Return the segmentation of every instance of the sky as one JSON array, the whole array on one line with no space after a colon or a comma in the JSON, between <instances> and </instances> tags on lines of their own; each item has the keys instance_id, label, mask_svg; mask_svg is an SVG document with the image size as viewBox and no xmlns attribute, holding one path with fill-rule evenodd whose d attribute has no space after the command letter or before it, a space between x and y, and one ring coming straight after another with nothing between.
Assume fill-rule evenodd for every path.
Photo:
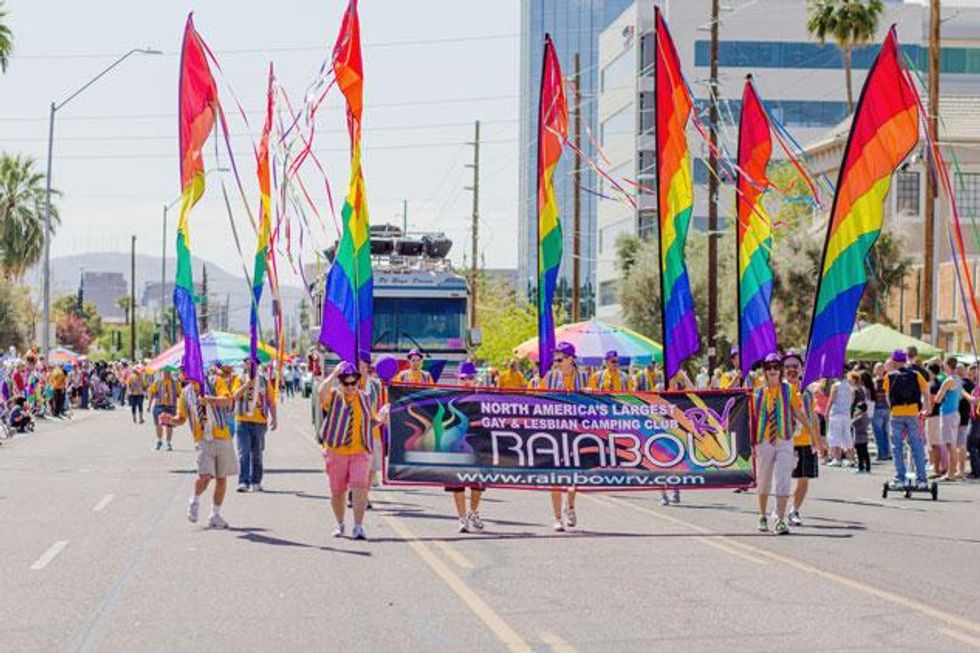
<instances>
[{"instance_id":1,"label":"sky","mask_svg":"<svg viewBox=\"0 0 980 653\"><path fill-rule=\"evenodd\" d=\"M60 102L123 53L137 46L162 50L162 55L134 55L56 113L52 181L58 191L62 223L52 242L52 256L99 251L129 251L131 235L136 234L139 253L161 254L163 206L179 195L176 110L180 44L186 15L193 10L196 28L217 56L222 72L215 71L233 140L232 148L251 207L258 203L251 141L261 128L268 63L274 62L277 77L294 104L302 104L304 93L333 46L345 4L339 0L216 0L151 2L127 0L7 0L5 4L15 48L8 71L0 77L0 141L5 152L32 156L44 172L50 102ZM409 230L442 230L455 241L452 257L458 264L469 247L472 169L473 120L481 120L480 251L488 267L516 267L518 171L519 0L361 0L359 6L365 75L363 162L371 223L401 222L403 200L407 200ZM232 210L249 268L255 239L230 172L210 173L205 195L191 215L192 252L233 272L242 266L221 193L222 179L232 199ZM348 146L341 94L333 90L317 116L315 149L322 160L333 195L338 219L348 174ZM305 259L337 238L323 179L311 168L303 174L321 214L303 234ZM205 154L207 168L229 166L223 149L217 161L212 142ZM176 210L169 213L166 240L169 256L173 256ZM245 109L250 126L240 117L233 95ZM299 233L294 232L293 252L297 259ZM287 269L283 281L299 282Z\"/></svg>"}]
</instances>

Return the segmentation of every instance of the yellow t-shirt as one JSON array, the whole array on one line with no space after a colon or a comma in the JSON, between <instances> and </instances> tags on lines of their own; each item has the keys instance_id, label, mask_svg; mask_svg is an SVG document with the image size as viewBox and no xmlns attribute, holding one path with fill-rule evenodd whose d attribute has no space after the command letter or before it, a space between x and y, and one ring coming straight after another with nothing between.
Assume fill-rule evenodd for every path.
<instances>
[{"instance_id":1,"label":"yellow t-shirt","mask_svg":"<svg viewBox=\"0 0 980 653\"><path fill-rule=\"evenodd\" d=\"M431 376L425 375L423 370L417 371L409 369L399 373L396 380L401 383L418 384L426 384L431 383Z\"/></svg>"},{"instance_id":2,"label":"yellow t-shirt","mask_svg":"<svg viewBox=\"0 0 980 653\"><path fill-rule=\"evenodd\" d=\"M269 395L267 401L263 401L262 396L255 400L254 395L256 391L255 386L244 392L239 400L245 403L246 408L251 407L254 400L255 405L252 411L243 414L237 413L237 405L236 408L236 422L267 423L269 417L263 409L263 404L267 403L270 406L276 402L276 391L273 384L269 382L264 383L258 382L257 385L264 385L264 389ZM236 392L242 387L242 383L240 379L236 377L233 382L232 393Z\"/></svg>"},{"instance_id":3,"label":"yellow t-shirt","mask_svg":"<svg viewBox=\"0 0 980 653\"><path fill-rule=\"evenodd\" d=\"M608 370L601 370L592 374L589 381L589 385L593 390L610 391L622 391L631 389L631 382L627 379L624 387L623 379L624 375L618 371L612 372ZM602 383L602 387L600 387L600 379Z\"/></svg>"},{"instance_id":4,"label":"yellow t-shirt","mask_svg":"<svg viewBox=\"0 0 980 653\"><path fill-rule=\"evenodd\" d=\"M351 409L351 422L350 427L352 435L350 444L348 445L328 449L329 451L341 454L350 455L367 453L366 449L360 435L364 420L370 417L365 415L355 393L349 398L345 392L339 391L340 399L346 402L347 406Z\"/></svg>"},{"instance_id":5,"label":"yellow t-shirt","mask_svg":"<svg viewBox=\"0 0 980 653\"><path fill-rule=\"evenodd\" d=\"M51 370L49 382L53 390L64 390L66 385L66 376L61 367L56 367Z\"/></svg>"},{"instance_id":6,"label":"yellow t-shirt","mask_svg":"<svg viewBox=\"0 0 980 653\"><path fill-rule=\"evenodd\" d=\"M158 399L157 405L169 407L175 406L179 389L177 382L172 379L168 381L162 378L153 382L150 386L148 391L150 396Z\"/></svg>"},{"instance_id":7,"label":"yellow t-shirt","mask_svg":"<svg viewBox=\"0 0 980 653\"><path fill-rule=\"evenodd\" d=\"M178 420L187 418L191 426L193 436L195 443L204 439L205 429L211 429L212 438L218 440L230 440L231 436L228 416L224 414L223 426L216 426L214 422L215 415L223 410L215 406L205 406L202 402L197 401L197 419L191 419L188 413L188 393L197 391L192 387L188 387L180 396L177 407ZM223 390L216 390L219 396L229 396L226 384Z\"/></svg>"},{"instance_id":8,"label":"yellow t-shirt","mask_svg":"<svg viewBox=\"0 0 980 653\"><path fill-rule=\"evenodd\" d=\"M920 407L916 404L905 404L903 405L895 405L891 406L891 415L898 417L914 417L919 415ZM925 396L929 394L929 386L927 382L920 373L916 372L917 381L922 395ZM890 387L890 374L884 377L883 382L883 389L887 397Z\"/></svg>"},{"instance_id":9,"label":"yellow t-shirt","mask_svg":"<svg viewBox=\"0 0 980 653\"><path fill-rule=\"evenodd\" d=\"M524 376L520 371L507 369L500 373L498 381L498 387L507 389L514 388L525 388L527 384Z\"/></svg>"},{"instance_id":10,"label":"yellow t-shirt","mask_svg":"<svg viewBox=\"0 0 980 653\"><path fill-rule=\"evenodd\" d=\"M796 420L796 428L794 434L793 442L794 446L809 446L813 444L811 431L809 422L803 423ZM809 401L806 401L802 393L800 393L801 405L808 418L812 418L812 396Z\"/></svg>"}]
</instances>

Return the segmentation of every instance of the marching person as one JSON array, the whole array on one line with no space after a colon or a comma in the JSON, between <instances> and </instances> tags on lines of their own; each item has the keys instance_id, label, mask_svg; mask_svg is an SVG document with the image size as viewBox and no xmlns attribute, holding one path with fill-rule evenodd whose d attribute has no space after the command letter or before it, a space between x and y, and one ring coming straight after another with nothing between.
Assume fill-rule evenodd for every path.
<instances>
[{"instance_id":1,"label":"marching person","mask_svg":"<svg viewBox=\"0 0 980 653\"><path fill-rule=\"evenodd\" d=\"M407 357L409 364L409 369L399 372L396 376L394 380L399 383L426 385L432 385L434 381L430 373L422 369L423 365L423 359L421 351L414 348L408 352Z\"/></svg>"},{"instance_id":2,"label":"marching person","mask_svg":"<svg viewBox=\"0 0 980 653\"><path fill-rule=\"evenodd\" d=\"M935 401L940 407L939 412L940 418L941 446L945 448L947 460L946 473L940 480L947 481L954 481L962 479L961 460L958 445L960 426L960 400L973 401L971 394L965 390L963 380L957 372L958 360L953 356L946 358L945 365L946 376L936 396Z\"/></svg>"},{"instance_id":3,"label":"marching person","mask_svg":"<svg viewBox=\"0 0 980 653\"><path fill-rule=\"evenodd\" d=\"M570 343L561 340L555 346L552 367L540 381L540 388L551 390L575 392L583 391L588 388L588 375L577 368L575 360L576 352L575 347ZM554 488L550 491L555 522L553 527L555 531L562 532L567 528L574 528L577 524L577 516L575 510L576 488L572 486L566 490L561 488ZM563 497L567 497L565 504L563 509Z\"/></svg>"},{"instance_id":4,"label":"marching person","mask_svg":"<svg viewBox=\"0 0 980 653\"><path fill-rule=\"evenodd\" d=\"M358 361L358 369L360 373L358 388L367 394L370 399L372 413L377 414L381 407L388 403L386 390L380 380L373 373L373 366L370 352L361 350ZM381 470L383 454L382 435L382 427L379 423L373 427L372 431L374 439L373 443L370 487L375 487L379 484L378 479ZM353 508L353 492L348 490L347 501L347 508ZM367 511L373 509L369 495L366 506Z\"/></svg>"},{"instance_id":5,"label":"marching person","mask_svg":"<svg viewBox=\"0 0 980 653\"><path fill-rule=\"evenodd\" d=\"M625 391L633 389L628 375L620 369L618 353L616 350L610 350L605 353L603 369L592 374L589 385L593 390L619 392Z\"/></svg>"},{"instance_id":6,"label":"marching person","mask_svg":"<svg viewBox=\"0 0 980 653\"><path fill-rule=\"evenodd\" d=\"M764 360L763 367L766 383L754 390L752 395L751 428L755 449L758 486L757 490L759 515L758 528L759 532L768 532L768 498L773 488L776 498L777 520L773 531L779 536L790 533L786 518L787 506L792 484L794 418L804 424L809 423L812 433L815 426L805 411L799 390L783 378L783 364L779 354L771 353Z\"/></svg>"},{"instance_id":7,"label":"marching person","mask_svg":"<svg viewBox=\"0 0 980 653\"><path fill-rule=\"evenodd\" d=\"M228 414L234 398L225 390L218 390L212 395L206 395L196 380L189 380L185 385L178 402L176 417L164 413L159 416L163 426L179 426L189 421L197 455L198 477L195 482L193 493L188 506L188 521L197 523L201 497L213 478L215 482L211 515L207 524L212 528L228 529L228 524L220 514L227 488L227 477L238 474L238 465L231 439Z\"/></svg>"},{"instance_id":8,"label":"marching person","mask_svg":"<svg viewBox=\"0 0 980 653\"><path fill-rule=\"evenodd\" d=\"M318 393L319 399L324 411L324 419L321 433L323 446L326 472L329 478L331 507L337 522L332 532L333 537L343 537L345 533L345 497L348 490L352 490L354 521L352 537L360 541L367 538L362 524L367 502L372 458L373 441L372 426L382 423L388 408L383 406L377 417L373 414L369 395L358 388L360 371L347 361L340 363L321 384ZM340 389L334 386L335 379L339 381Z\"/></svg>"},{"instance_id":9,"label":"marching person","mask_svg":"<svg viewBox=\"0 0 980 653\"><path fill-rule=\"evenodd\" d=\"M497 381L497 387L504 389L523 389L527 386L527 381L522 373L519 369L517 360L512 358L508 361L506 369L499 374Z\"/></svg>"},{"instance_id":10,"label":"marching person","mask_svg":"<svg viewBox=\"0 0 980 653\"><path fill-rule=\"evenodd\" d=\"M454 484L445 486L445 491L453 493L453 499L459 522L458 533L483 532L484 525L479 513L480 502L486 487L482 484ZM476 377L477 371L475 365L470 361L464 361L460 366L458 373L459 385L465 387L476 387ZM467 487L470 491L469 507L467 510L466 491Z\"/></svg>"},{"instance_id":11,"label":"marching person","mask_svg":"<svg viewBox=\"0 0 980 653\"><path fill-rule=\"evenodd\" d=\"M812 395L809 389L801 386L804 361L800 354L790 351L782 358L783 372L787 382L800 393L806 420L797 420L794 425L793 444L797 464L790 475L797 480L793 493L793 502L788 511L788 520L791 526L802 526L800 509L807 494L810 480L818 477L819 469L819 452L823 451L825 444L817 426Z\"/></svg>"},{"instance_id":12,"label":"marching person","mask_svg":"<svg viewBox=\"0 0 980 653\"><path fill-rule=\"evenodd\" d=\"M134 365L130 373L126 382L126 390L128 398L128 402L131 410L134 423L137 423L137 411L140 425L144 423L144 398L146 383L142 365Z\"/></svg>"},{"instance_id":13,"label":"marching person","mask_svg":"<svg viewBox=\"0 0 980 653\"><path fill-rule=\"evenodd\" d=\"M908 352L898 349L893 352L892 357L894 369L886 375L884 382L884 390L888 398L891 412L890 429L892 455L895 467L895 478L890 485L894 489L904 489L906 485L906 466L904 450L904 439L908 440L915 467L917 489L924 490L928 488L925 454L919 417L927 417L931 413L932 401L927 380L909 362Z\"/></svg>"},{"instance_id":14,"label":"marching person","mask_svg":"<svg viewBox=\"0 0 980 653\"><path fill-rule=\"evenodd\" d=\"M163 445L163 435L166 434L166 446L168 451L172 451L172 426L164 426L160 419L163 414L172 415L176 413L177 400L180 394L180 387L169 368L164 368L161 373L160 378L153 381L148 389L149 397L148 409L151 414L156 429L156 450L161 450Z\"/></svg>"},{"instance_id":15,"label":"marching person","mask_svg":"<svg viewBox=\"0 0 980 653\"><path fill-rule=\"evenodd\" d=\"M244 384L237 377L233 381L233 387L236 397L235 406L235 439L238 447L239 477L238 492L263 492L262 482L264 469L263 456L267 431L277 429L277 407L278 393L274 383L264 374L256 361L250 360L245 362L246 378Z\"/></svg>"},{"instance_id":16,"label":"marching person","mask_svg":"<svg viewBox=\"0 0 980 653\"><path fill-rule=\"evenodd\" d=\"M827 463L828 467L849 465L851 461L850 454L854 444L854 437L852 427L852 408L854 403L855 391L859 378L856 372L851 371L846 374L845 378L835 382L831 388L829 397L828 438L832 459Z\"/></svg>"}]
</instances>

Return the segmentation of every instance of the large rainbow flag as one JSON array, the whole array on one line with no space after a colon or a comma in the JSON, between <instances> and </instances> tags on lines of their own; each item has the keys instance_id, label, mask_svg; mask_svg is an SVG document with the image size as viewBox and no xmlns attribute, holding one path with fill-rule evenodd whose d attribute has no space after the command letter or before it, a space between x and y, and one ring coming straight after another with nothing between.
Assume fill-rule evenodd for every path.
<instances>
[{"instance_id":1,"label":"large rainbow flag","mask_svg":"<svg viewBox=\"0 0 980 653\"><path fill-rule=\"evenodd\" d=\"M682 75L678 54L658 6L656 10L655 109L657 188L658 201L662 320L665 374L668 381L676 374L685 360L699 351L699 341L692 294L685 259L685 247L693 205L693 183L686 129L693 103Z\"/></svg>"},{"instance_id":2,"label":"large rainbow flag","mask_svg":"<svg viewBox=\"0 0 980 653\"><path fill-rule=\"evenodd\" d=\"M189 212L203 194L205 186L205 176L202 149L214 126L218 100L217 87L206 60L206 47L194 27L192 13L187 18L183 42L179 86L179 151L182 195L176 241L177 265L174 293L174 304L184 335L183 371L186 378L204 384L204 373L194 295L188 223Z\"/></svg>"},{"instance_id":3,"label":"large rainbow flag","mask_svg":"<svg viewBox=\"0 0 980 653\"><path fill-rule=\"evenodd\" d=\"M918 142L918 110L915 92L903 70L895 27L892 26L867 77L852 121L829 222L811 324L804 383L808 384L817 379L839 377L844 369L846 345L854 326L858 307L867 283L865 268L866 259L882 228L884 205L894 171Z\"/></svg>"},{"instance_id":4,"label":"large rainbow flag","mask_svg":"<svg viewBox=\"0 0 980 653\"><path fill-rule=\"evenodd\" d=\"M772 152L771 127L766 113L755 90L749 74L744 85L740 120L737 162L738 172L736 191L739 329L739 351L743 378L747 378L753 365L777 350L777 339L770 308L773 285L773 277L769 262L772 243L772 231L771 222L762 201L768 182L766 171Z\"/></svg>"},{"instance_id":5,"label":"large rainbow flag","mask_svg":"<svg viewBox=\"0 0 980 653\"><path fill-rule=\"evenodd\" d=\"M250 357L255 363L259 362L258 355L259 327L258 311L267 269L267 260L270 254L271 216L271 182L269 142L273 118L273 87L274 79L272 66L270 63L268 82L265 120L256 156L257 164L257 172L260 194L260 203L257 246L253 265L252 286L252 302L250 316Z\"/></svg>"},{"instance_id":6,"label":"large rainbow flag","mask_svg":"<svg viewBox=\"0 0 980 653\"><path fill-rule=\"evenodd\" d=\"M362 350L370 351L372 344L373 310L372 302L373 286L369 241L369 224L364 182L361 167L361 126L363 107L363 72L356 0L350 0L344 15L338 37L333 50L333 67L337 83L347 101L347 120L351 146L351 167L349 187L342 211L343 230L334 261L328 273L319 342L332 350L343 360L356 364L358 352Z\"/></svg>"},{"instance_id":7,"label":"large rainbow flag","mask_svg":"<svg viewBox=\"0 0 980 653\"><path fill-rule=\"evenodd\" d=\"M539 363L542 374L546 373L552 364L555 342L555 334L552 306L562 254L562 233L553 183L554 172L562 153L562 147L567 138L568 120L568 110L560 64L550 35L546 34L545 39L540 94L538 128L538 205L538 287L537 291L539 351Z\"/></svg>"}]
</instances>

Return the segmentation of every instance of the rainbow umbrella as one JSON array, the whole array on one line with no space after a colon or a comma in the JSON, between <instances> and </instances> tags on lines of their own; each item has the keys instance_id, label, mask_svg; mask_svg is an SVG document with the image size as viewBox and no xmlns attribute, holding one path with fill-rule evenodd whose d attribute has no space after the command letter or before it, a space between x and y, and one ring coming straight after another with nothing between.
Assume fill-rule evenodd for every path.
<instances>
[{"instance_id":1,"label":"rainbow umbrella","mask_svg":"<svg viewBox=\"0 0 980 653\"><path fill-rule=\"evenodd\" d=\"M654 361L663 362L662 346L654 341L625 327L612 325L593 319L587 321L564 325L556 329L556 342L563 341L571 343L576 349L577 360L584 365L597 366L602 364L607 351L616 350L622 362L643 365ZM538 340L535 336L514 348L515 356L527 358L535 363L538 359Z\"/></svg>"},{"instance_id":2,"label":"rainbow umbrella","mask_svg":"<svg viewBox=\"0 0 980 653\"><path fill-rule=\"evenodd\" d=\"M232 364L241 363L249 358L249 336L220 331L210 331L200 337L203 362L206 367L213 365L217 361ZM181 340L148 363L145 369L152 373L167 368L176 371L182 367L185 341ZM272 359L276 354L275 349L259 341L258 350L259 360L264 363Z\"/></svg>"},{"instance_id":3,"label":"rainbow umbrella","mask_svg":"<svg viewBox=\"0 0 980 653\"><path fill-rule=\"evenodd\" d=\"M64 347L58 347L51 349L47 356L49 363L59 364L72 363L77 363L81 355Z\"/></svg>"}]
</instances>

